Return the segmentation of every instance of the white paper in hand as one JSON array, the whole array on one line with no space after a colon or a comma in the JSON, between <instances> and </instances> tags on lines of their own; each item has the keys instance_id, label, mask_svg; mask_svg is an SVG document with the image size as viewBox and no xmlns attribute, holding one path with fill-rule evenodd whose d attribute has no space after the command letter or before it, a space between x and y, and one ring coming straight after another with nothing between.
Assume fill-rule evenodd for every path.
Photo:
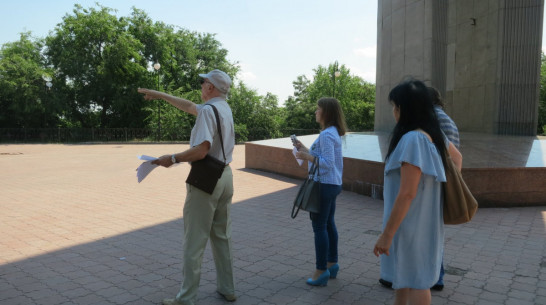
<instances>
[{"instance_id":1,"label":"white paper in hand","mask_svg":"<svg viewBox=\"0 0 546 305\"><path fill-rule=\"evenodd\" d=\"M137 172L137 178L139 183L154 169L159 165L152 164L151 161L146 161L148 162L144 162L138 167Z\"/></svg>"},{"instance_id":2,"label":"white paper in hand","mask_svg":"<svg viewBox=\"0 0 546 305\"><path fill-rule=\"evenodd\" d=\"M303 160L301 159L296 158L297 163L298 161L298 163L300 167L303 163ZM295 158L296 156L296 154L298 151L296 147L293 148L293 154Z\"/></svg>"},{"instance_id":3,"label":"white paper in hand","mask_svg":"<svg viewBox=\"0 0 546 305\"><path fill-rule=\"evenodd\" d=\"M142 155L137 157L141 160L146 160L146 162L143 162L137 169L137 178L139 184L151 171L157 167L159 166L151 163L154 160L158 159L158 158L145 155Z\"/></svg>"},{"instance_id":4,"label":"white paper in hand","mask_svg":"<svg viewBox=\"0 0 546 305\"><path fill-rule=\"evenodd\" d=\"M157 159L159 158L145 155L141 155L137 157L141 160L148 161L158 160Z\"/></svg>"}]
</instances>

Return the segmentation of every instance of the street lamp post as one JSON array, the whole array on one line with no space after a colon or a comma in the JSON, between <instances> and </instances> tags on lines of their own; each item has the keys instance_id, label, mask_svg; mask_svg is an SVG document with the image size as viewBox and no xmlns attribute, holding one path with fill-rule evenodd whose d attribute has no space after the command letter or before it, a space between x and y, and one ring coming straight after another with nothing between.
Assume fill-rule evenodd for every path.
<instances>
[{"instance_id":1,"label":"street lamp post","mask_svg":"<svg viewBox=\"0 0 546 305\"><path fill-rule=\"evenodd\" d=\"M160 107L161 101L158 101L158 142L161 140L161 124ZM157 72L157 80L158 78L157 85L157 90L160 91L160 79L159 70L161 66L157 61L153 66L153 67Z\"/></svg>"},{"instance_id":2,"label":"street lamp post","mask_svg":"<svg viewBox=\"0 0 546 305\"><path fill-rule=\"evenodd\" d=\"M48 75L43 73L42 78L45 82L46 91L45 94L45 102L47 105L47 99L49 91L50 91L53 84L52 83L52 78ZM46 105L45 104L43 105L44 109L43 122L43 126L45 129L46 125L46 114L45 109Z\"/></svg>"},{"instance_id":3,"label":"street lamp post","mask_svg":"<svg viewBox=\"0 0 546 305\"><path fill-rule=\"evenodd\" d=\"M335 98L336 80L336 78L340 76L341 74L341 73L338 69L338 64L337 60L334 64L333 84L333 97Z\"/></svg>"},{"instance_id":4,"label":"street lamp post","mask_svg":"<svg viewBox=\"0 0 546 305\"><path fill-rule=\"evenodd\" d=\"M42 78L45 82L46 90L50 90L52 86L52 82L51 84L52 79L49 75L45 74L44 75L43 73Z\"/></svg>"},{"instance_id":5,"label":"street lamp post","mask_svg":"<svg viewBox=\"0 0 546 305\"><path fill-rule=\"evenodd\" d=\"M335 92L336 82L336 78L340 76L341 75L340 71L335 71L334 76L334 96L333 96L335 99Z\"/></svg>"}]
</instances>

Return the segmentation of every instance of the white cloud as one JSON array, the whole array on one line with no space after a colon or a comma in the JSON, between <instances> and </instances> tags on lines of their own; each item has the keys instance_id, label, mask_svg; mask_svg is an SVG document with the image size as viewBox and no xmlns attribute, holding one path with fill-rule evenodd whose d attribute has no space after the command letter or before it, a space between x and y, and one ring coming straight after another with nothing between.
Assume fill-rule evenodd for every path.
<instances>
[{"instance_id":1,"label":"white cloud","mask_svg":"<svg viewBox=\"0 0 546 305\"><path fill-rule=\"evenodd\" d=\"M351 74L353 74L362 78L366 81L370 82L371 83L376 83L376 72L375 68L371 69L366 69L368 70L364 71L356 67L349 67Z\"/></svg>"},{"instance_id":2,"label":"white cloud","mask_svg":"<svg viewBox=\"0 0 546 305\"><path fill-rule=\"evenodd\" d=\"M376 51L376 46L371 46L373 47L367 47L363 48L355 49L353 51L354 54L360 57L372 58L376 58L376 54L377 50Z\"/></svg>"},{"instance_id":3,"label":"white cloud","mask_svg":"<svg viewBox=\"0 0 546 305\"><path fill-rule=\"evenodd\" d=\"M237 75L237 78L242 81L245 82L251 82L257 79L257 77L254 73L250 71L250 65L249 65L245 63L239 63L240 70L239 71Z\"/></svg>"},{"instance_id":4,"label":"white cloud","mask_svg":"<svg viewBox=\"0 0 546 305\"><path fill-rule=\"evenodd\" d=\"M371 83L376 83L376 73L375 69L372 71L365 72L360 75L363 79Z\"/></svg>"},{"instance_id":5,"label":"white cloud","mask_svg":"<svg viewBox=\"0 0 546 305\"><path fill-rule=\"evenodd\" d=\"M257 77L253 72L247 71L240 71L238 74L238 78L242 81L247 82L251 81L250 82L257 79Z\"/></svg>"}]
</instances>

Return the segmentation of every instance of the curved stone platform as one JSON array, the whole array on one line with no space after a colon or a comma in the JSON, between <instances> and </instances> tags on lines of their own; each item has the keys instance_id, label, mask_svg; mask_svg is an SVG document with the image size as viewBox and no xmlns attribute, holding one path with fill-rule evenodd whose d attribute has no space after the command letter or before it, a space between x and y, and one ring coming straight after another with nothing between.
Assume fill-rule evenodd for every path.
<instances>
[{"instance_id":1,"label":"curved stone platform","mask_svg":"<svg viewBox=\"0 0 546 305\"><path fill-rule=\"evenodd\" d=\"M482 207L497 207L546 205L546 137L505 136L473 133L461 133L461 151L463 155L463 176L470 189ZM350 133L345 136L343 142L344 167L343 180L343 189L377 198L382 198L384 159L388 145L389 133L369 132L371 133ZM302 178L306 176L307 165L298 166L292 153L292 145L289 138L274 139L245 143L245 167L278 173L288 176ZM300 141L309 147L318 135L298 136Z\"/></svg>"}]
</instances>

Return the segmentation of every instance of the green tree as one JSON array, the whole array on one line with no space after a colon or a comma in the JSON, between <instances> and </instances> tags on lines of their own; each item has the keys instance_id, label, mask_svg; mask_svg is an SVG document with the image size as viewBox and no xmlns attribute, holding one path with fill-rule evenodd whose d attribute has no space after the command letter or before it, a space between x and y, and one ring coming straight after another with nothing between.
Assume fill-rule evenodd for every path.
<instances>
[{"instance_id":1,"label":"green tree","mask_svg":"<svg viewBox=\"0 0 546 305\"><path fill-rule=\"evenodd\" d=\"M304 75L300 76L293 82L294 90L294 96L289 98L285 103L287 116L286 123L286 128L299 129L316 129L318 126L314 118L314 112L316 108L316 102L322 97L334 97L339 100L344 111L349 129L355 131L369 130L373 129L375 96L375 85L367 82L361 78L350 74L350 70L343 65L339 66L336 62L326 67L320 66L314 70L315 73L312 81L308 80ZM340 72L337 76L335 72Z\"/></svg>"},{"instance_id":2,"label":"green tree","mask_svg":"<svg viewBox=\"0 0 546 305\"><path fill-rule=\"evenodd\" d=\"M112 9L102 7L85 9L79 5L75 5L73 12L63 17L63 22L57 25L52 35L46 38L47 54L50 63L56 72L54 78L59 80L59 88L70 101L66 113L70 120L77 121L81 127L95 127L97 111L99 115L99 127L141 127L146 114L142 111L144 101L138 95L136 89L139 84L145 84L150 82L150 77L146 71L146 63L141 54L142 44L125 30L130 26L125 18L116 18L112 13Z\"/></svg>"},{"instance_id":3,"label":"green tree","mask_svg":"<svg viewBox=\"0 0 546 305\"><path fill-rule=\"evenodd\" d=\"M175 139L180 132L184 132L193 122L193 118L164 103L144 101L137 91L138 87L153 88L200 102L198 74L207 72L215 68L221 69L232 75L236 75L239 67L227 61L227 52L212 34L203 34L181 29L159 22L154 22L144 11L134 8L129 17L116 17L112 9L98 5L87 9L77 4L72 13L66 15L50 36L46 38L46 52L51 66L56 72L54 79L58 80L57 96L68 102L61 116L65 125L88 127L144 127L159 128L161 123L162 139ZM152 68L157 63L161 64L159 71Z\"/></svg>"},{"instance_id":4,"label":"green tree","mask_svg":"<svg viewBox=\"0 0 546 305\"><path fill-rule=\"evenodd\" d=\"M256 91L247 87L244 83L241 82L232 88L229 95L228 102L232 110L236 132L238 137L237 141L257 140L275 138L282 136L280 128L282 119L282 112L278 106L278 100L276 96L270 93L265 96L258 95Z\"/></svg>"},{"instance_id":5,"label":"green tree","mask_svg":"<svg viewBox=\"0 0 546 305\"><path fill-rule=\"evenodd\" d=\"M316 100L313 101L310 96L309 89L311 83L304 74L297 77L296 81L293 82L294 90L294 96L290 96L285 103L286 120L285 121L284 129L303 129L312 130L313 133L319 128L315 120L314 112L316 108Z\"/></svg>"},{"instance_id":6,"label":"green tree","mask_svg":"<svg viewBox=\"0 0 546 305\"><path fill-rule=\"evenodd\" d=\"M5 128L10 127L40 127L55 126L57 119L50 110L56 108L44 81L43 76L50 75L51 71L46 68L45 60L41 53L43 45L42 40L32 40L29 32L21 34L20 40L15 42L4 44L0 51L0 126Z\"/></svg>"},{"instance_id":7,"label":"green tree","mask_svg":"<svg viewBox=\"0 0 546 305\"><path fill-rule=\"evenodd\" d=\"M142 44L142 55L149 68L147 73L153 81L146 86L154 88L200 103L200 91L199 74L208 72L213 69L221 69L233 77L239 71L237 65L229 62L227 58L228 51L222 47L221 43L217 40L213 34L192 32L184 29L179 29L161 22L154 22L144 11L134 8L132 14L128 19L128 32ZM152 128L157 128L161 119L162 139L176 139L180 133L191 128L196 118L162 102L153 102L146 105L147 115L145 120L147 125ZM151 67L156 63L160 63L160 69L156 71Z\"/></svg>"}]
</instances>

